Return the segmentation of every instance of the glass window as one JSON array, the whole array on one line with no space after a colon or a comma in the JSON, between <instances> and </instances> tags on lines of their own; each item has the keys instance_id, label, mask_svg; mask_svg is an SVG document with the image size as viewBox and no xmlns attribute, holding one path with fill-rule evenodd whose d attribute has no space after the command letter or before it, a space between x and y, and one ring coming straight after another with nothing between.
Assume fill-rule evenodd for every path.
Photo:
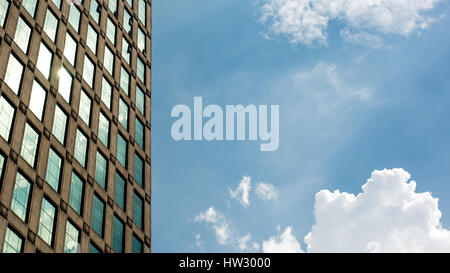
<instances>
[{"instance_id":1,"label":"glass window","mask_svg":"<svg viewBox=\"0 0 450 273\"><path fill-rule=\"evenodd\" d=\"M53 126L52 133L59 142L64 145L65 141L65 137L67 120L67 116L61 109L58 105L56 105L55 110Z\"/></svg>"},{"instance_id":2,"label":"glass window","mask_svg":"<svg viewBox=\"0 0 450 273\"><path fill-rule=\"evenodd\" d=\"M19 17L18 23L16 29L15 36L14 40L20 49L26 54L28 49L29 42L31 33L31 29L30 27L22 17Z\"/></svg>"},{"instance_id":3,"label":"glass window","mask_svg":"<svg viewBox=\"0 0 450 273\"><path fill-rule=\"evenodd\" d=\"M139 79L142 83L145 83L145 65L143 61L138 56L137 61L137 75Z\"/></svg>"},{"instance_id":4,"label":"glass window","mask_svg":"<svg viewBox=\"0 0 450 273\"><path fill-rule=\"evenodd\" d=\"M52 53L44 43L41 43L39 51L39 53L36 66L42 74L43 74L45 78L49 79L50 78L52 59L53 55Z\"/></svg>"},{"instance_id":5,"label":"glass window","mask_svg":"<svg viewBox=\"0 0 450 273\"><path fill-rule=\"evenodd\" d=\"M22 3L22 5L33 18L35 15L36 8L38 0L23 0ZM5 2L7 1L3 1L1 2Z\"/></svg>"},{"instance_id":6,"label":"glass window","mask_svg":"<svg viewBox=\"0 0 450 273\"><path fill-rule=\"evenodd\" d=\"M79 130L81 129L77 129L75 144L74 158L84 167L86 166L86 157L87 153L88 141L87 137Z\"/></svg>"},{"instance_id":7,"label":"glass window","mask_svg":"<svg viewBox=\"0 0 450 273\"><path fill-rule=\"evenodd\" d=\"M131 52L131 48L128 42L125 38L122 38L122 56L126 63L130 65Z\"/></svg>"},{"instance_id":8,"label":"glass window","mask_svg":"<svg viewBox=\"0 0 450 273\"><path fill-rule=\"evenodd\" d=\"M120 97L119 102L119 112L118 117L119 121L125 129L128 129L128 106Z\"/></svg>"},{"instance_id":9,"label":"glass window","mask_svg":"<svg viewBox=\"0 0 450 273\"><path fill-rule=\"evenodd\" d=\"M14 189L12 201L11 205L11 209L21 220L25 222L27 215L29 195L30 194L31 184L21 173L17 173Z\"/></svg>"},{"instance_id":10,"label":"glass window","mask_svg":"<svg viewBox=\"0 0 450 273\"><path fill-rule=\"evenodd\" d=\"M102 188L105 189L106 187L107 174L108 166L108 162L104 156L98 151L97 152L96 160L95 179Z\"/></svg>"},{"instance_id":11,"label":"glass window","mask_svg":"<svg viewBox=\"0 0 450 273\"><path fill-rule=\"evenodd\" d=\"M43 29L44 31L53 42L55 42L56 35L58 26L58 20L56 16L48 9L46 15Z\"/></svg>"},{"instance_id":12,"label":"glass window","mask_svg":"<svg viewBox=\"0 0 450 273\"><path fill-rule=\"evenodd\" d=\"M67 221L65 238L64 247L64 253L77 253L78 251L78 247L80 235L80 232L71 222Z\"/></svg>"},{"instance_id":13,"label":"glass window","mask_svg":"<svg viewBox=\"0 0 450 273\"><path fill-rule=\"evenodd\" d=\"M47 244L51 246L52 244L53 239L53 235L54 223L56 215L56 211L55 206L54 206L44 197L42 202L40 218L38 230L38 234Z\"/></svg>"},{"instance_id":14,"label":"glass window","mask_svg":"<svg viewBox=\"0 0 450 273\"><path fill-rule=\"evenodd\" d=\"M8 142L9 140L11 128L14 116L15 110L8 101L6 101L4 97L0 97L0 116L2 117L0 120L0 136L2 137Z\"/></svg>"},{"instance_id":15,"label":"glass window","mask_svg":"<svg viewBox=\"0 0 450 273\"><path fill-rule=\"evenodd\" d=\"M143 217L143 201L141 197L135 192L134 194L133 205L133 220L137 227L139 227L141 230L143 227L142 221Z\"/></svg>"},{"instance_id":16,"label":"glass window","mask_svg":"<svg viewBox=\"0 0 450 273\"><path fill-rule=\"evenodd\" d=\"M39 140L39 136L37 132L27 123L26 124L23 139L21 151L21 155L24 159L30 166L34 167L35 163L35 158L38 147Z\"/></svg>"},{"instance_id":17,"label":"glass window","mask_svg":"<svg viewBox=\"0 0 450 273\"><path fill-rule=\"evenodd\" d=\"M111 108L111 104L112 88L111 84L107 81L105 77L103 77L102 82L102 88L101 99L103 102L107 107L109 109Z\"/></svg>"},{"instance_id":18,"label":"glass window","mask_svg":"<svg viewBox=\"0 0 450 273\"><path fill-rule=\"evenodd\" d=\"M19 236L12 230L8 227L7 228L5 238L3 246L3 253L21 253L22 251L23 243L23 239Z\"/></svg>"},{"instance_id":19,"label":"glass window","mask_svg":"<svg viewBox=\"0 0 450 273\"><path fill-rule=\"evenodd\" d=\"M135 154L134 165L134 177L137 183L142 187L143 187L144 168L144 162L138 154Z\"/></svg>"},{"instance_id":20,"label":"glass window","mask_svg":"<svg viewBox=\"0 0 450 273\"><path fill-rule=\"evenodd\" d=\"M90 243L90 246L89 253L101 253L101 252L97 246L96 246L92 243Z\"/></svg>"},{"instance_id":21,"label":"glass window","mask_svg":"<svg viewBox=\"0 0 450 273\"><path fill-rule=\"evenodd\" d=\"M97 24L99 24L99 19L101 10L101 6L99 5L97 1L93 0L91 2L90 10L90 14Z\"/></svg>"},{"instance_id":22,"label":"glass window","mask_svg":"<svg viewBox=\"0 0 450 273\"><path fill-rule=\"evenodd\" d=\"M87 54L85 57L83 73L83 77L90 87L93 88L94 81L94 77L95 67L93 63L88 57Z\"/></svg>"},{"instance_id":23,"label":"glass window","mask_svg":"<svg viewBox=\"0 0 450 273\"><path fill-rule=\"evenodd\" d=\"M107 24L106 35L109 40L115 45L116 31L116 27L114 23L113 23L109 17L107 19Z\"/></svg>"},{"instance_id":24,"label":"glass window","mask_svg":"<svg viewBox=\"0 0 450 273\"><path fill-rule=\"evenodd\" d=\"M115 193L114 198L115 196L115 201L121 209L125 210L125 189L126 185L125 181L119 173L116 173L115 189Z\"/></svg>"},{"instance_id":25,"label":"glass window","mask_svg":"<svg viewBox=\"0 0 450 273\"><path fill-rule=\"evenodd\" d=\"M145 0L139 0L138 5L139 3L138 10L138 15L139 19L144 26L146 26L146 5Z\"/></svg>"},{"instance_id":26,"label":"glass window","mask_svg":"<svg viewBox=\"0 0 450 273\"><path fill-rule=\"evenodd\" d=\"M142 253L143 251L143 247L142 242L135 236L137 235L133 235L133 239L132 243L133 253Z\"/></svg>"},{"instance_id":27,"label":"glass window","mask_svg":"<svg viewBox=\"0 0 450 273\"><path fill-rule=\"evenodd\" d=\"M115 13L117 9L117 0L109 0L108 3L108 7L112 13Z\"/></svg>"},{"instance_id":28,"label":"glass window","mask_svg":"<svg viewBox=\"0 0 450 273\"><path fill-rule=\"evenodd\" d=\"M84 90L82 90L80 96L79 115L82 120L89 126L90 124L90 114L92 102L91 98L86 94Z\"/></svg>"},{"instance_id":29,"label":"glass window","mask_svg":"<svg viewBox=\"0 0 450 273\"><path fill-rule=\"evenodd\" d=\"M48 162L47 166L46 179L47 183L57 192L59 191L59 184L61 176L62 160L62 158L51 148L50 147L49 154Z\"/></svg>"},{"instance_id":30,"label":"glass window","mask_svg":"<svg viewBox=\"0 0 450 273\"><path fill-rule=\"evenodd\" d=\"M117 253L121 253L123 250L123 243L124 225L122 221L117 218L117 216L114 216L113 221L113 241L112 245L113 250Z\"/></svg>"},{"instance_id":31,"label":"glass window","mask_svg":"<svg viewBox=\"0 0 450 273\"><path fill-rule=\"evenodd\" d=\"M141 112L142 115L145 115L145 94L142 90L137 84L136 87L136 105L137 109Z\"/></svg>"},{"instance_id":32,"label":"glass window","mask_svg":"<svg viewBox=\"0 0 450 273\"><path fill-rule=\"evenodd\" d=\"M107 147L109 147L109 133L110 123L108 119L100 112L99 119L99 126L98 137L103 144Z\"/></svg>"},{"instance_id":33,"label":"glass window","mask_svg":"<svg viewBox=\"0 0 450 273\"><path fill-rule=\"evenodd\" d=\"M5 25L5 21L9 6L9 2L7 1L1 1L0 4L0 26L4 27L3 26Z\"/></svg>"},{"instance_id":34,"label":"glass window","mask_svg":"<svg viewBox=\"0 0 450 273\"><path fill-rule=\"evenodd\" d=\"M146 48L146 39L144 31L139 27L138 30L138 41L137 45L139 50L144 53Z\"/></svg>"},{"instance_id":35,"label":"glass window","mask_svg":"<svg viewBox=\"0 0 450 273\"><path fill-rule=\"evenodd\" d=\"M68 20L69 22L76 31L77 32L79 32L79 27L81 15L81 13L76 6L77 5L70 5L69 20Z\"/></svg>"},{"instance_id":36,"label":"glass window","mask_svg":"<svg viewBox=\"0 0 450 273\"><path fill-rule=\"evenodd\" d=\"M120 82L120 86L123 91L128 95L129 93L129 86L130 76L129 74L123 66L121 68Z\"/></svg>"},{"instance_id":37,"label":"glass window","mask_svg":"<svg viewBox=\"0 0 450 273\"><path fill-rule=\"evenodd\" d=\"M59 10L61 6L61 0L52 0L52 1Z\"/></svg>"},{"instance_id":38,"label":"glass window","mask_svg":"<svg viewBox=\"0 0 450 273\"><path fill-rule=\"evenodd\" d=\"M1 178L3 173L4 163L4 157L1 153L0 156L0 180Z\"/></svg>"},{"instance_id":39,"label":"glass window","mask_svg":"<svg viewBox=\"0 0 450 273\"><path fill-rule=\"evenodd\" d=\"M58 91L65 100L69 103L70 103L71 92L72 86L73 78L70 74L65 67L62 67L59 74L60 77L59 82L59 86Z\"/></svg>"},{"instance_id":40,"label":"glass window","mask_svg":"<svg viewBox=\"0 0 450 273\"><path fill-rule=\"evenodd\" d=\"M131 0L126 0L126 4L127 2L128 4L132 9L133 7L133 1Z\"/></svg>"},{"instance_id":41,"label":"glass window","mask_svg":"<svg viewBox=\"0 0 450 273\"><path fill-rule=\"evenodd\" d=\"M35 80L33 83L30 99L29 108L36 116L39 120L43 120L42 119L46 98L46 92L40 84Z\"/></svg>"},{"instance_id":42,"label":"glass window","mask_svg":"<svg viewBox=\"0 0 450 273\"><path fill-rule=\"evenodd\" d=\"M64 55L68 61L73 65L71 66L75 66L75 62L77 46L77 43L73 37L67 31L66 35L64 51Z\"/></svg>"},{"instance_id":43,"label":"glass window","mask_svg":"<svg viewBox=\"0 0 450 273\"><path fill-rule=\"evenodd\" d=\"M23 65L19 62L15 56L11 54L9 60L5 76L4 81L16 95L18 95L22 79L22 76L24 69Z\"/></svg>"},{"instance_id":44,"label":"glass window","mask_svg":"<svg viewBox=\"0 0 450 273\"><path fill-rule=\"evenodd\" d=\"M72 178L70 191L70 195L69 204L77 213L81 215L82 203L84 184L84 183L81 179L76 173L72 172Z\"/></svg>"},{"instance_id":45,"label":"glass window","mask_svg":"<svg viewBox=\"0 0 450 273\"><path fill-rule=\"evenodd\" d=\"M136 119L135 130L135 139L137 144L143 149L144 149L144 126L137 117Z\"/></svg>"},{"instance_id":46,"label":"glass window","mask_svg":"<svg viewBox=\"0 0 450 273\"><path fill-rule=\"evenodd\" d=\"M130 14L127 10L128 9L124 9L124 14L123 27L126 32L131 36L132 18Z\"/></svg>"},{"instance_id":47,"label":"glass window","mask_svg":"<svg viewBox=\"0 0 450 273\"><path fill-rule=\"evenodd\" d=\"M117 144L117 158L120 164L125 167L127 166L127 143L123 137L119 134L118 133Z\"/></svg>"},{"instance_id":48,"label":"glass window","mask_svg":"<svg viewBox=\"0 0 450 273\"><path fill-rule=\"evenodd\" d=\"M104 215L105 203L99 198L94 194L92 210L92 220L91 225L94 231L99 235L103 237L103 231Z\"/></svg>"},{"instance_id":49,"label":"glass window","mask_svg":"<svg viewBox=\"0 0 450 273\"><path fill-rule=\"evenodd\" d=\"M98 34L95 30L91 25L88 25L87 41L86 42L87 45L91 50L94 54L96 54L98 35Z\"/></svg>"},{"instance_id":50,"label":"glass window","mask_svg":"<svg viewBox=\"0 0 450 273\"><path fill-rule=\"evenodd\" d=\"M113 75L114 67L114 55L112 51L110 50L108 46L105 46L104 59L104 65L106 69L110 75Z\"/></svg>"}]
</instances>

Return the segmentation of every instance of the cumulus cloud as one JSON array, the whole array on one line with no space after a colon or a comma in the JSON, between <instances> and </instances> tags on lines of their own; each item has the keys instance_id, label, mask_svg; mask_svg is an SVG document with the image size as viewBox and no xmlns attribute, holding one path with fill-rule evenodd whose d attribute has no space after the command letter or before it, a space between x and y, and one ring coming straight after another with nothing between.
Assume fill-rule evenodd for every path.
<instances>
[{"instance_id":1,"label":"cumulus cloud","mask_svg":"<svg viewBox=\"0 0 450 273\"><path fill-rule=\"evenodd\" d=\"M308 252L450 252L450 231L442 227L440 222L441 212L438 207L438 198L433 198L430 192L417 193L415 181L409 181L411 175L403 169L375 171L362 187L362 192L356 196L345 192L323 190L316 194L314 210L315 223L311 230L305 238Z\"/></svg>"},{"instance_id":2,"label":"cumulus cloud","mask_svg":"<svg viewBox=\"0 0 450 273\"><path fill-rule=\"evenodd\" d=\"M229 189L230 196L235 199L239 201L242 206L246 207L250 206L249 195L251 188L251 177L244 176L241 181L237 188L233 191L234 190Z\"/></svg>"},{"instance_id":3,"label":"cumulus cloud","mask_svg":"<svg viewBox=\"0 0 450 273\"><path fill-rule=\"evenodd\" d=\"M263 242L262 248L264 253L300 253L304 252L301 249L300 244L292 233L292 227L287 227L284 232L280 235L274 236ZM280 227L277 228L280 230Z\"/></svg>"},{"instance_id":4,"label":"cumulus cloud","mask_svg":"<svg viewBox=\"0 0 450 273\"><path fill-rule=\"evenodd\" d=\"M278 191L274 185L266 183L261 182L257 185L256 189L256 193L258 197L265 201L277 199L279 195Z\"/></svg>"},{"instance_id":5,"label":"cumulus cloud","mask_svg":"<svg viewBox=\"0 0 450 273\"><path fill-rule=\"evenodd\" d=\"M432 22L437 19L426 13L435 8L437 4L443 0L380 0L376 1L360 0L261 0L261 20L270 25L271 32L276 35L286 35L291 42L295 44L300 43L310 46L315 43L327 45L327 29L330 22L335 20L344 23L345 27L350 28L356 31L369 31L382 34L408 36L417 31L427 29Z\"/></svg>"},{"instance_id":6,"label":"cumulus cloud","mask_svg":"<svg viewBox=\"0 0 450 273\"><path fill-rule=\"evenodd\" d=\"M206 223L211 225L215 232L217 240L219 244L224 245L228 243L231 237L230 225L228 220L220 211L216 211L214 207L209 207L206 211L202 212L195 217L194 221L201 223Z\"/></svg>"}]
</instances>

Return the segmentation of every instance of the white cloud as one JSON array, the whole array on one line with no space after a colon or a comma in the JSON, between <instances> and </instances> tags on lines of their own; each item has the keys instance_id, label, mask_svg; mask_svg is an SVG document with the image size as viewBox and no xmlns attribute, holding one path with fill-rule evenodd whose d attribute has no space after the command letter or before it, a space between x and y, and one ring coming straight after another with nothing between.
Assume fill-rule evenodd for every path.
<instances>
[{"instance_id":1,"label":"white cloud","mask_svg":"<svg viewBox=\"0 0 450 273\"><path fill-rule=\"evenodd\" d=\"M242 206L246 207L250 206L249 195L251 188L251 177L244 176L241 181L237 188L233 191L234 190L229 189L230 196L240 202Z\"/></svg>"},{"instance_id":2,"label":"white cloud","mask_svg":"<svg viewBox=\"0 0 450 273\"><path fill-rule=\"evenodd\" d=\"M389 48L388 47L381 36L372 34L365 32L352 32L351 30L347 29L343 29L340 33L341 36L344 40L345 41L349 43L363 45L361 46L371 47L375 49L385 48Z\"/></svg>"},{"instance_id":3,"label":"white cloud","mask_svg":"<svg viewBox=\"0 0 450 273\"><path fill-rule=\"evenodd\" d=\"M368 30L382 34L407 36L417 31L426 29L437 19L425 13L431 10L442 0L261 0L262 4L261 9L262 14L261 17L262 21L270 24L270 29L273 34L278 35L286 35L293 44L302 43L309 46L315 43L327 45L327 28L330 22L334 20L344 23L345 27L358 31Z\"/></svg>"},{"instance_id":4,"label":"white cloud","mask_svg":"<svg viewBox=\"0 0 450 273\"><path fill-rule=\"evenodd\" d=\"M441 213L438 207L438 198L433 198L430 192L416 193L416 182L409 181L411 175L402 169L391 169L393 170L374 171L368 181L362 187L362 192L356 196L345 192L323 190L316 194L315 209L314 213L315 219L315 224L305 239L308 252L450 252L450 231L442 227L440 221Z\"/></svg>"},{"instance_id":5,"label":"white cloud","mask_svg":"<svg viewBox=\"0 0 450 273\"><path fill-rule=\"evenodd\" d=\"M251 236L250 234L246 234L248 235L242 237L237 240L239 250L244 251L251 252L255 252L259 250L259 244L251 241Z\"/></svg>"},{"instance_id":6,"label":"white cloud","mask_svg":"<svg viewBox=\"0 0 450 273\"><path fill-rule=\"evenodd\" d=\"M274 185L266 183L261 182L257 184L256 191L257 196L263 200L273 200L278 198L280 196L279 195L278 191Z\"/></svg>"},{"instance_id":7,"label":"white cloud","mask_svg":"<svg viewBox=\"0 0 450 273\"><path fill-rule=\"evenodd\" d=\"M300 244L296 238L292 233L292 227L287 227L284 232L280 235L272 237L270 237L267 241L263 241L263 245L262 247L264 253L300 253L304 252L301 249ZM279 226L278 229L279 231Z\"/></svg>"},{"instance_id":8,"label":"white cloud","mask_svg":"<svg viewBox=\"0 0 450 273\"><path fill-rule=\"evenodd\" d=\"M219 244L224 245L228 243L231 237L230 227L227 219L220 211L216 211L213 206L209 208L209 209L203 212L196 216L194 220L199 223L203 222L211 225L215 232L217 240Z\"/></svg>"}]
</instances>

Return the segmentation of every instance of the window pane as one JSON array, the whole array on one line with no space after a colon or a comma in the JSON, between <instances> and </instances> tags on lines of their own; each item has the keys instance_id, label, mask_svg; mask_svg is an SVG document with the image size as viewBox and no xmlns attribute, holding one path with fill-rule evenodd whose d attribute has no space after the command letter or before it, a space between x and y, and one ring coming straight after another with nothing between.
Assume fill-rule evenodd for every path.
<instances>
[{"instance_id":1,"label":"window pane","mask_svg":"<svg viewBox=\"0 0 450 273\"><path fill-rule=\"evenodd\" d=\"M96 53L97 43L98 35L97 33L91 25L88 25L87 41L86 42L87 45L91 50L95 55Z\"/></svg>"},{"instance_id":2,"label":"window pane","mask_svg":"<svg viewBox=\"0 0 450 273\"><path fill-rule=\"evenodd\" d=\"M127 32L131 37L131 34L132 18L127 9L124 9L124 14L123 27L126 33Z\"/></svg>"},{"instance_id":3,"label":"window pane","mask_svg":"<svg viewBox=\"0 0 450 273\"><path fill-rule=\"evenodd\" d=\"M145 95L141 88L137 85L136 86L136 105L137 109L141 112L142 115L145 115Z\"/></svg>"},{"instance_id":4,"label":"window pane","mask_svg":"<svg viewBox=\"0 0 450 273\"><path fill-rule=\"evenodd\" d=\"M23 66L17 59L14 55L10 55L8 66L6 72L4 81L11 89L16 95L18 95L22 79L22 76L24 68Z\"/></svg>"},{"instance_id":5,"label":"window pane","mask_svg":"<svg viewBox=\"0 0 450 273\"><path fill-rule=\"evenodd\" d=\"M6 231L5 238L3 246L3 253L21 253L22 251L23 241L21 237L20 237L13 231L8 227Z\"/></svg>"},{"instance_id":6,"label":"window pane","mask_svg":"<svg viewBox=\"0 0 450 273\"><path fill-rule=\"evenodd\" d=\"M134 168L134 177L137 183L142 187L143 187L144 168L144 163L140 156L136 154L135 153Z\"/></svg>"},{"instance_id":7,"label":"window pane","mask_svg":"<svg viewBox=\"0 0 450 273\"><path fill-rule=\"evenodd\" d=\"M62 158L51 148L50 147L48 162L47 166L46 179L47 183L57 192L59 191L59 185L61 174L62 162Z\"/></svg>"},{"instance_id":8,"label":"window pane","mask_svg":"<svg viewBox=\"0 0 450 273\"><path fill-rule=\"evenodd\" d=\"M127 143L123 137L119 134L118 133L117 144L117 159L122 166L126 167L127 165Z\"/></svg>"},{"instance_id":9,"label":"window pane","mask_svg":"<svg viewBox=\"0 0 450 273\"><path fill-rule=\"evenodd\" d=\"M125 200L125 188L126 186L125 181L122 177L122 176L117 173L116 172L115 195L115 201L119 206L120 208L124 210Z\"/></svg>"},{"instance_id":10,"label":"window pane","mask_svg":"<svg viewBox=\"0 0 450 273\"><path fill-rule=\"evenodd\" d=\"M146 48L146 41L145 34L141 28L139 26L138 31L138 48L141 52L145 53L144 52Z\"/></svg>"},{"instance_id":11,"label":"window pane","mask_svg":"<svg viewBox=\"0 0 450 273\"><path fill-rule=\"evenodd\" d=\"M76 253L78 252L78 248L80 233L78 229L68 221L66 226L66 230L64 248L64 253Z\"/></svg>"},{"instance_id":12,"label":"window pane","mask_svg":"<svg viewBox=\"0 0 450 273\"><path fill-rule=\"evenodd\" d=\"M110 83L103 77L102 84L102 88L101 99L103 102L107 107L109 110L111 107L111 103L112 87Z\"/></svg>"},{"instance_id":13,"label":"window pane","mask_svg":"<svg viewBox=\"0 0 450 273\"><path fill-rule=\"evenodd\" d=\"M130 76L128 72L127 72L123 66L121 68L120 82L120 86L123 91L128 95L129 93L129 84Z\"/></svg>"},{"instance_id":14,"label":"window pane","mask_svg":"<svg viewBox=\"0 0 450 273\"><path fill-rule=\"evenodd\" d=\"M43 112L46 99L46 92L40 84L36 81L35 82L34 80L30 98L29 109L35 114L38 119L42 120Z\"/></svg>"},{"instance_id":15,"label":"window pane","mask_svg":"<svg viewBox=\"0 0 450 273\"><path fill-rule=\"evenodd\" d=\"M55 5L59 10L61 6L61 0L52 0Z\"/></svg>"},{"instance_id":16,"label":"window pane","mask_svg":"<svg viewBox=\"0 0 450 273\"><path fill-rule=\"evenodd\" d=\"M146 25L146 5L145 0L139 0L139 4L138 9L139 9L138 13L139 19L145 27Z\"/></svg>"},{"instance_id":17,"label":"window pane","mask_svg":"<svg viewBox=\"0 0 450 273\"><path fill-rule=\"evenodd\" d=\"M99 24L99 17L101 9L101 6L99 6L98 2L93 0L91 2L90 10L90 14L97 24Z\"/></svg>"},{"instance_id":18,"label":"window pane","mask_svg":"<svg viewBox=\"0 0 450 273\"><path fill-rule=\"evenodd\" d=\"M135 132L135 139L137 144L143 149L144 149L144 126L136 117Z\"/></svg>"},{"instance_id":19,"label":"window pane","mask_svg":"<svg viewBox=\"0 0 450 273\"><path fill-rule=\"evenodd\" d=\"M101 251L97 248L99 247L97 247L92 243L90 243L90 248L89 253L101 253Z\"/></svg>"},{"instance_id":20,"label":"window pane","mask_svg":"<svg viewBox=\"0 0 450 273\"><path fill-rule=\"evenodd\" d=\"M60 74L59 85L58 91L65 100L69 103L70 103L71 91L72 86L73 78L70 74L66 69L65 67L62 67L59 74Z\"/></svg>"},{"instance_id":21,"label":"window pane","mask_svg":"<svg viewBox=\"0 0 450 273\"><path fill-rule=\"evenodd\" d=\"M98 137L103 144L107 147L109 147L109 133L110 123L108 119L102 114L104 113L100 113L99 120L99 126Z\"/></svg>"},{"instance_id":22,"label":"window pane","mask_svg":"<svg viewBox=\"0 0 450 273\"><path fill-rule=\"evenodd\" d=\"M82 120L89 126L90 124L90 114L92 101L90 97L86 94L84 90L81 91L80 100L79 115Z\"/></svg>"},{"instance_id":23,"label":"window pane","mask_svg":"<svg viewBox=\"0 0 450 273\"><path fill-rule=\"evenodd\" d=\"M133 220L137 227L139 227L141 230L143 226L142 222L143 216L143 201L141 197L135 192L134 194L133 203Z\"/></svg>"},{"instance_id":24,"label":"window pane","mask_svg":"<svg viewBox=\"0 0 450 273\"><path fill-rule=\"evenodd\" d=\"M47 11L43 29L44 31L49 37L53 42L55 42L56 34L57 33L58 21L57 17L48 9Z\"/></svg>"},{"instance_id":25,"label":"window pane","mask_svg":"<svg viewBox=\"0 0 450 273\"><path fill-rule=\"evenodd\" d=\"M0 2L0 26L4 27L3 26L5 25L5 21L7 13L9 6L9 2L4 0Z\"/></svg>"},{"instance_id":26,"label":"window pane","mask_svg":"<svg viewBox=\"0 0 450 273\"><path fill-rule=\"evenodd\" d=\"M143 251L143 246L141 241L134 235L133 236L132 246L133 248L133 253L142 253Z\"/></svg>"},{"instance_id":27,"label":"window pane","mask_svg":"<svg viewBox=\"0 0 450 273\"><path fill-rule=\"evenodd\" d=\"M9 140L10 132L14 116L15 110L10 104L8 101L6 101L2 96L0 99L0 116L2 117L0 120L0 136L4 138L8 143Z\"/></svg>"},{"instance_id":28,"label":"window pane","mask_svg":"<svg viewBox=\"0 0 450 273\"><path fill-rule=\"evenodd\" d=\"M103 221L105 205L103 201L99 199L95 194L93 199L92 214L92 221L91 225L93 229L96 233L102 237L103 237L103 225L104 219Z\"/></svg>"},{"instance_id":29,"label":"window pane","mask_svg":"<svg viewBox=\"0 0 450 273\"><path fill-rule=\"evenodd\" d=\"M64 55L68 61L73 65L71 66L75 66L75 62L77 46L77 43L73 37L67 31L66 37L64 51Z\"/></svg>"},{"instance_id":30,"label":"window pane","mask_svg":"<svg viewBox=\"0 0 450 273\"><path fill-rule=\"evenodd\" d=\"M120 98L119 101L119 112L118 117L119 121L125 129L128 129L128 107L126 103Z\"/></svg>"},{"instance_id":31,"label":"window pane","mask_svg":"<svg viewBox=\"0 0 450 273\"><path fill-rule=\"evenodd\" d=\"M117 0L109 0L108 3L108 7L112 13L115 13L117 9Z\"/></svg>"},{"instance_id":32,"label":"window pane","mask_svg":"<svg viewBox=\"0 0 450 273\"><path fill-rule=\"evenodd\" d=\"M93 62L89 59L87 55L85 57L83 73L83 77L90 87L93 88L94 78L94 74L95 68Z\"/></svg>"},{"instance_id":33,"label":"window pane","mask_svg":"<svg viewBox=\"0 0 450 273\"><path fill-rule=\"evenodd\" d=\"M64 145L65 141L66 126L67 120L67 115L62 111L58 105L56 105L54 119L52 133L59 142Z\"/></svg>"},{"instance_id":34,"label":"window pane","mask_svg":"<svg viewBox=\"0 0 450 273\"><path fill-rule=\"evenodd\" d=\"M23 176L19 173L17 173L15 184L12 201L11 206L11 211L13 211L21 220L25 222L27 214L28 206L28 202L31 185L29 181Z\"/></svg>"},{"instance_id":35,"label":"window pane","mask_svg":"<svg viewBox=\"0 0 450 273\"><path fill-rule=\"evenodd\" d=\"M1 178L3 173L4 163L5 159L4 161L4 157L1 153L0 156L0 180Z\"/></svg>"},{"instance_id":36,"label":"window pane","mask_svg":"<svg viewBox=\"0 0 450 273\"><path fill-rule=\"evenodd\" d=\"M52 53L47 47L45 44L41 43L36 67L37 67L44 76L48 79L50 78L51 67L52 59Z\"/></svg>"},{"instance_id":37,"label":"window pane","mask_svg":"<svg viewBox=\"0 0 450 273\"><path fill-rule=\"evenodd\" d=\"M116 30L116 26L115 25L111 20L109 17L107 20L107 24L106 35L109 40L115 45Z\"/></svg>"},{"instance_id":38,"label":"window pane","mask_svg":"<svg viewBox=\"0 0 450 273\"><path fill-rule=\"evenodd\" d=\"M143 61L138 56L137 61L137 75L141 82L144 83L145 83L145 65Z\"/></svg>"},{"instance_id":39,"label":"window pane","mask_svg":"<svg viewBox=\"0 0 450 273\"><path fill-rule=\"evenodd\" d=\"M74 158L84 167L85 167L86 161L87 148L88 144L88 140L86 136L78 129L77 130L75 145Z\"/></svg>"},{"instance_id":40,"label":"window pane","mask_svg":"<svg viewBox=\"0 0 450 273\"><path fill-rule=\"evenodd\" d=\"M123 250L123 236L124 224L115 216L114 215L113 222L113 250L117 253L121 253Z\"/></svg>"},{"instance_id":41,"label":"window pane","mask_svg":"<svg viewBox=\"0 0 450 273\"><path fill-rule=\"evenodd\" d=\"M14 40L20 49L26 54L28 49L29 42L31 33L31 29L27 23L21 18L23 17L19 17Z\"/></svg>"},{"instance_id":42,"label":"window pane","mask_svg":"<svg viewBox=\"0 0 450 273\"><path fill-rule=\"evenodd\" d=\"M39 139L39 136L37 132L27 123L25 127L25 131L24 133L21 151L21 155L24 159L30 166L34 167L35 163L35 156L37 151Z\"/></svg>"},{"instance_id":43,"label":"window pane","mask_svg":"<svg viewBox=\"0 0 450 273\"><path fill-rule=\"evenodd\" d=\"M83 192L84 183L83 182L76 173L72 172L72 178L70 191L70 195L69 204L77 213L81 215Z\"/></svg>"},{"instance_id":44,"label":"window pane","mask_svg":"<svg viewBox=\"0 0 450 273\"><path fill-rule=\"evenodd\" d=\"M36 8L38 0L23 0L22 2L22 6L24 6L24 7L31 16L34 17L35 15ZM7 1L3 1L1 2L5 2Z\"/></svg>"},{"instance_id":45,"label":"window pane","mask_svg":"<svg viewBox=\"0 0 450 273\"><path fill-rule=\"evenodd\" d=\"M69 18L69 22L76 31L77 32L79 32L79 26L81 14L77 7L75 5L71 5L70 8Z\"/></svg>"},{"instance_id":46,"label":"window pane","mask_svg":"<svg viewBox=\"0 0 450 273\"><path fill-rule=\"evenodd\" d=\"M126 0L126 4L127 2L128 4L131 8L133 8L133 4L132 0Z\"/></svg>"},{"instance_id":47,"label":"window pane","mask_svg":"<svg viewBox=\"0 0 450 273\"><path fill-rule=\"evenodd\" d=\"M38 231L38 235L49 245L51 246L52 244L53 232L55 217L56 208L49 202L47 201L45 197L44 197L42 202L40 218Z\"/></svg>"},{"instance_id":48,"label":"window pane","mask_svg":"<svg viewBox=\"0 0 450 273\"><path fill-rule=\"evenodd\" d=\"M108 163L105 157L98 151L97 152L96 160L95 179L102 188L104 189L106 188L107 170L107 165Z\"/></svg>"},{"instance_id":49,"label":"window pane","mask_svg":"<svg viewBox=\"0 0 450 273\"><path fill-rule=\"evenodd\" d=\"M106 69L109 73L111 75L113 75L114 67L114 55L111 50L110 50L108 46L105 46L104 59L104 65Z\"/></svg>"},{"instance_id":50,"label":"window pane","mask_svg":"<svg viewBox=\"0 0 450 273\"><path fill-rule=\"evenodd\" d=\"M130 65L131 49L131 48L129 44L125 38L122 38L122 56L125 61Z\"/></svg>"}]
</instances>

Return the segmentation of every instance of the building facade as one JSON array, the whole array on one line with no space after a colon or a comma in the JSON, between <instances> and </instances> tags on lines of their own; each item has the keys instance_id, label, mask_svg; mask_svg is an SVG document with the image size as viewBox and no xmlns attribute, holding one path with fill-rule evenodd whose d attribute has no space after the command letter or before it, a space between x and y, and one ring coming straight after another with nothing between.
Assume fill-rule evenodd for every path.
<instances>
[{"instance_id":1,"label":"building facade","mask_svg":"<svg viewBox=\"0 0 450 273\"><path fill-rule=\"evenodd\" d=\"M151 0L0 0L0 109L0 252L35 252L50 253L73 252L151 252L151 162L150 158L151 132Z\"/></svg>"}]
</instances>

